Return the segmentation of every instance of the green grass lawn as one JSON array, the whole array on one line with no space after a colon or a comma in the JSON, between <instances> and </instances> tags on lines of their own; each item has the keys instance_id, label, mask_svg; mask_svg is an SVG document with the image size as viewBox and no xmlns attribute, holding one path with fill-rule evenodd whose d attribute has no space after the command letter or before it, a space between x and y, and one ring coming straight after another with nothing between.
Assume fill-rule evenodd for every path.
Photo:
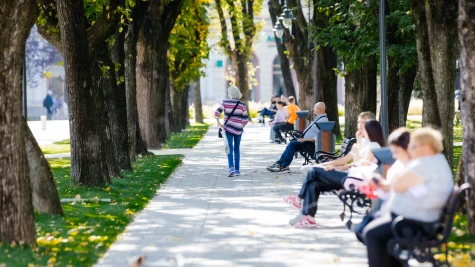
<instances>
[{"instance_id":1,"label":"green grass lawn","mask_svg":"<svg viewBox=\"0 0 475 267\"><path fill-rule=\"evenodd\" d=\"M104 187L80 187L70 185L70 159L49 159L61 199L68 198L74 198L79 195L83 199L111 199L111 203L104 203L95 201L87 202L80 202L67 204L63 203L64 217L56 216L35 214L37 242L36 246L30 248L17 244L0 244L0 265L13 266L68 266L90 266L98 260L132 219L134 214L143 209L150 199L154 197L156 191L182 161L182 157L177 155L170 156L151 156L140 158L133 164L134 173L123 173L124 178L118 179L114 178L111 185Z\"/></svg>"},{"instance_id":2,"label":"green grass lawn","mask_svg":"<svg viewBox=\"0 0 475 267\"><path fill-rule=\"evenodd\" d=\"M179 133L172 133L166 145L163 146L164 149L172 149L193 148L201 139L206 133L208 131L209 125L205 124L194 123L190 126L188 126L186 130ZM52 143L54 144L45 145L40 147L44 154L70 153L70 139L65 140Z\"/></svg>"},{"instance_id":3,"label":"green grass lawn","mask_svg":"<svg viewBox=\"0 0 475 267\"><path fill-rule=\"evenodd\" d=\"M209 128L209 124L202 124L196 123L188 126L186 130L179 133L172 133L167 143L163 148L176 149L193 148L201 139L207 132Z\"/></svg>"},{"instance_id":4,"label":"green grass lawn","mask_svg":"<svg viewBox=\"0 0 475 267\"><path fill-rule=\"evenodd\" d=\"M69 139L65 139L67 140L58 141L51 144L42 146L40 147L43 153L46 154L50 154L69 153L70 151L70 141Z\"/></svg>"}]
</instances>

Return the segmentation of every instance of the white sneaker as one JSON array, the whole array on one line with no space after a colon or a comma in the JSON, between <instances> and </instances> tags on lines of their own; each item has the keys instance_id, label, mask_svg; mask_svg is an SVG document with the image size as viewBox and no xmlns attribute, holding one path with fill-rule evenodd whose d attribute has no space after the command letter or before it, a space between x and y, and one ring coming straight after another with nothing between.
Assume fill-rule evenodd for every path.
<instances>
[{"instance_id":1,"label":"white sneaker","mask_svg":"<svg viewBox=\"0 0 475 267\"><path fill-rule=\"evenodd\" d=\"M293 224L300 222L303 218L307 217L306 216L300 213L296 216L296 217L290 220L289 219L289 224L291 225L295 225Z\"/></svg>"}]
</instances>

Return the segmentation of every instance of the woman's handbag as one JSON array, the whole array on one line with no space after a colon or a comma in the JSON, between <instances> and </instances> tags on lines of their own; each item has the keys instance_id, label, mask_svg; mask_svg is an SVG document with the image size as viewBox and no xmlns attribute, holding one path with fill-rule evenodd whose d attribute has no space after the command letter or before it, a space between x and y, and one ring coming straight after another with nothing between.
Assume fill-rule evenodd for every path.
<instances>
[{"instance_id":1,"label":"woman's handbag","mask_svg":"<svg viewBox=\"0 0 475 267\"><path fill-rule=\"evenodd\" d=\"M225 125L226 125L228 121L233 114L240 102L239 100L234 107L232 111L229 115L224 124ZM223 138L222 132L222 128L220 127L218 131L218 136L219 138ZM228 152L227 154L229 154Z\"/></svg>"}]
</instances>

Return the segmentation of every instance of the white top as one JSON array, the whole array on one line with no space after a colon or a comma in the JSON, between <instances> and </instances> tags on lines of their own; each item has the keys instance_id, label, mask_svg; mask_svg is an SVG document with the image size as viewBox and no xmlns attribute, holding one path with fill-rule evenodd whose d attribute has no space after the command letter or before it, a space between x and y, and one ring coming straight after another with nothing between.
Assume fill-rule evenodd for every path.
<instances>
[{"instance_id":1,"label":"white top","mask_svg":"<svg viewBox=\"0 0 475 267\"><path fill-rule=\"evenodd\" d=\"M386 180L389 182L393 182L395 178L399 176L404 173L406 165L401 161L400 160L396 160L393 164L388 170L386 176ZM383 202L380 209L381 214L385 214L385 213L389 212L388 205L388 200L392 198L392 195L396 193L392 189L389 193L381 189L377 189L377 194L379 199L383 200Z\"/></svg>"},{"instance_id":2,"label":"white top","mask_svg":"<svg viewBox=\"0 0 475 267\"><path fill-rule=\"evenodd\" d=\"M365 162L371 150L380 148L380 145L376 142L365 141L363 137L359 151L357 146L353 146L353 147L350 153L353 157L353 161L355 162L355 166L361 166L362 163ZM377 159L373 157L372 163L378 164L377 163Z\"/></svg>"},{"instance_id":3,"label":"white top","mask_svg":"<svg viewBox=\"0 0 475 267\"><path fill-rule=\"evenodd\" d=\"M445 205L449 197L453 191L454 183L453 175L450 167L445 157L441 154L421 158L410 161L404 171L414 172L423 179L423 184L412 187L407 191L402 193L396 193L392 194L388 204L390 211L398 215L402 215L406 218L425 222L433 222L438 220Z\"/></svg>"},{"instance_id":4,"label":"white top","mask_svg":"<svg viewBox=\"0 0 475 267\"><path fill-rule=\"evenodd\" d=\"M281 108L283 109L278 110L273 121L272 120L271 125L275 125L277 123L281 123L286 122L288 114L287 112L287 108L285 107Z\"/></svg>"}]
</instances>

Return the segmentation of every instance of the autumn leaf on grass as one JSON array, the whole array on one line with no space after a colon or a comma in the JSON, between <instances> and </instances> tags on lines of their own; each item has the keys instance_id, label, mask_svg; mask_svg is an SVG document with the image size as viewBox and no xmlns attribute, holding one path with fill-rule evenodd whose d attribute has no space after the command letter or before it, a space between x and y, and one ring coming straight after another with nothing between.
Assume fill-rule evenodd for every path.
<instances>
[{"instance_id":1,"label":"autumn leaf on grass","mask_svg":"<svg viewBox=\"0 0 475 267\"><path fill-rule=\"evenodd\" d=\"M108 187L103 190L105 191L110 191L111 190L110 187Z\"/></svg>"},{"instance_id":2,"label":"autumn leaf on grass","mask_svg":"<svg viewBox=\"0 0 475 267\"><path fill-rule=\"evenodd\" d=\"M134 213L135 212L128 209L126 209L125 214L129 215L133 215Z\"/></svg>"}]
</instances>

